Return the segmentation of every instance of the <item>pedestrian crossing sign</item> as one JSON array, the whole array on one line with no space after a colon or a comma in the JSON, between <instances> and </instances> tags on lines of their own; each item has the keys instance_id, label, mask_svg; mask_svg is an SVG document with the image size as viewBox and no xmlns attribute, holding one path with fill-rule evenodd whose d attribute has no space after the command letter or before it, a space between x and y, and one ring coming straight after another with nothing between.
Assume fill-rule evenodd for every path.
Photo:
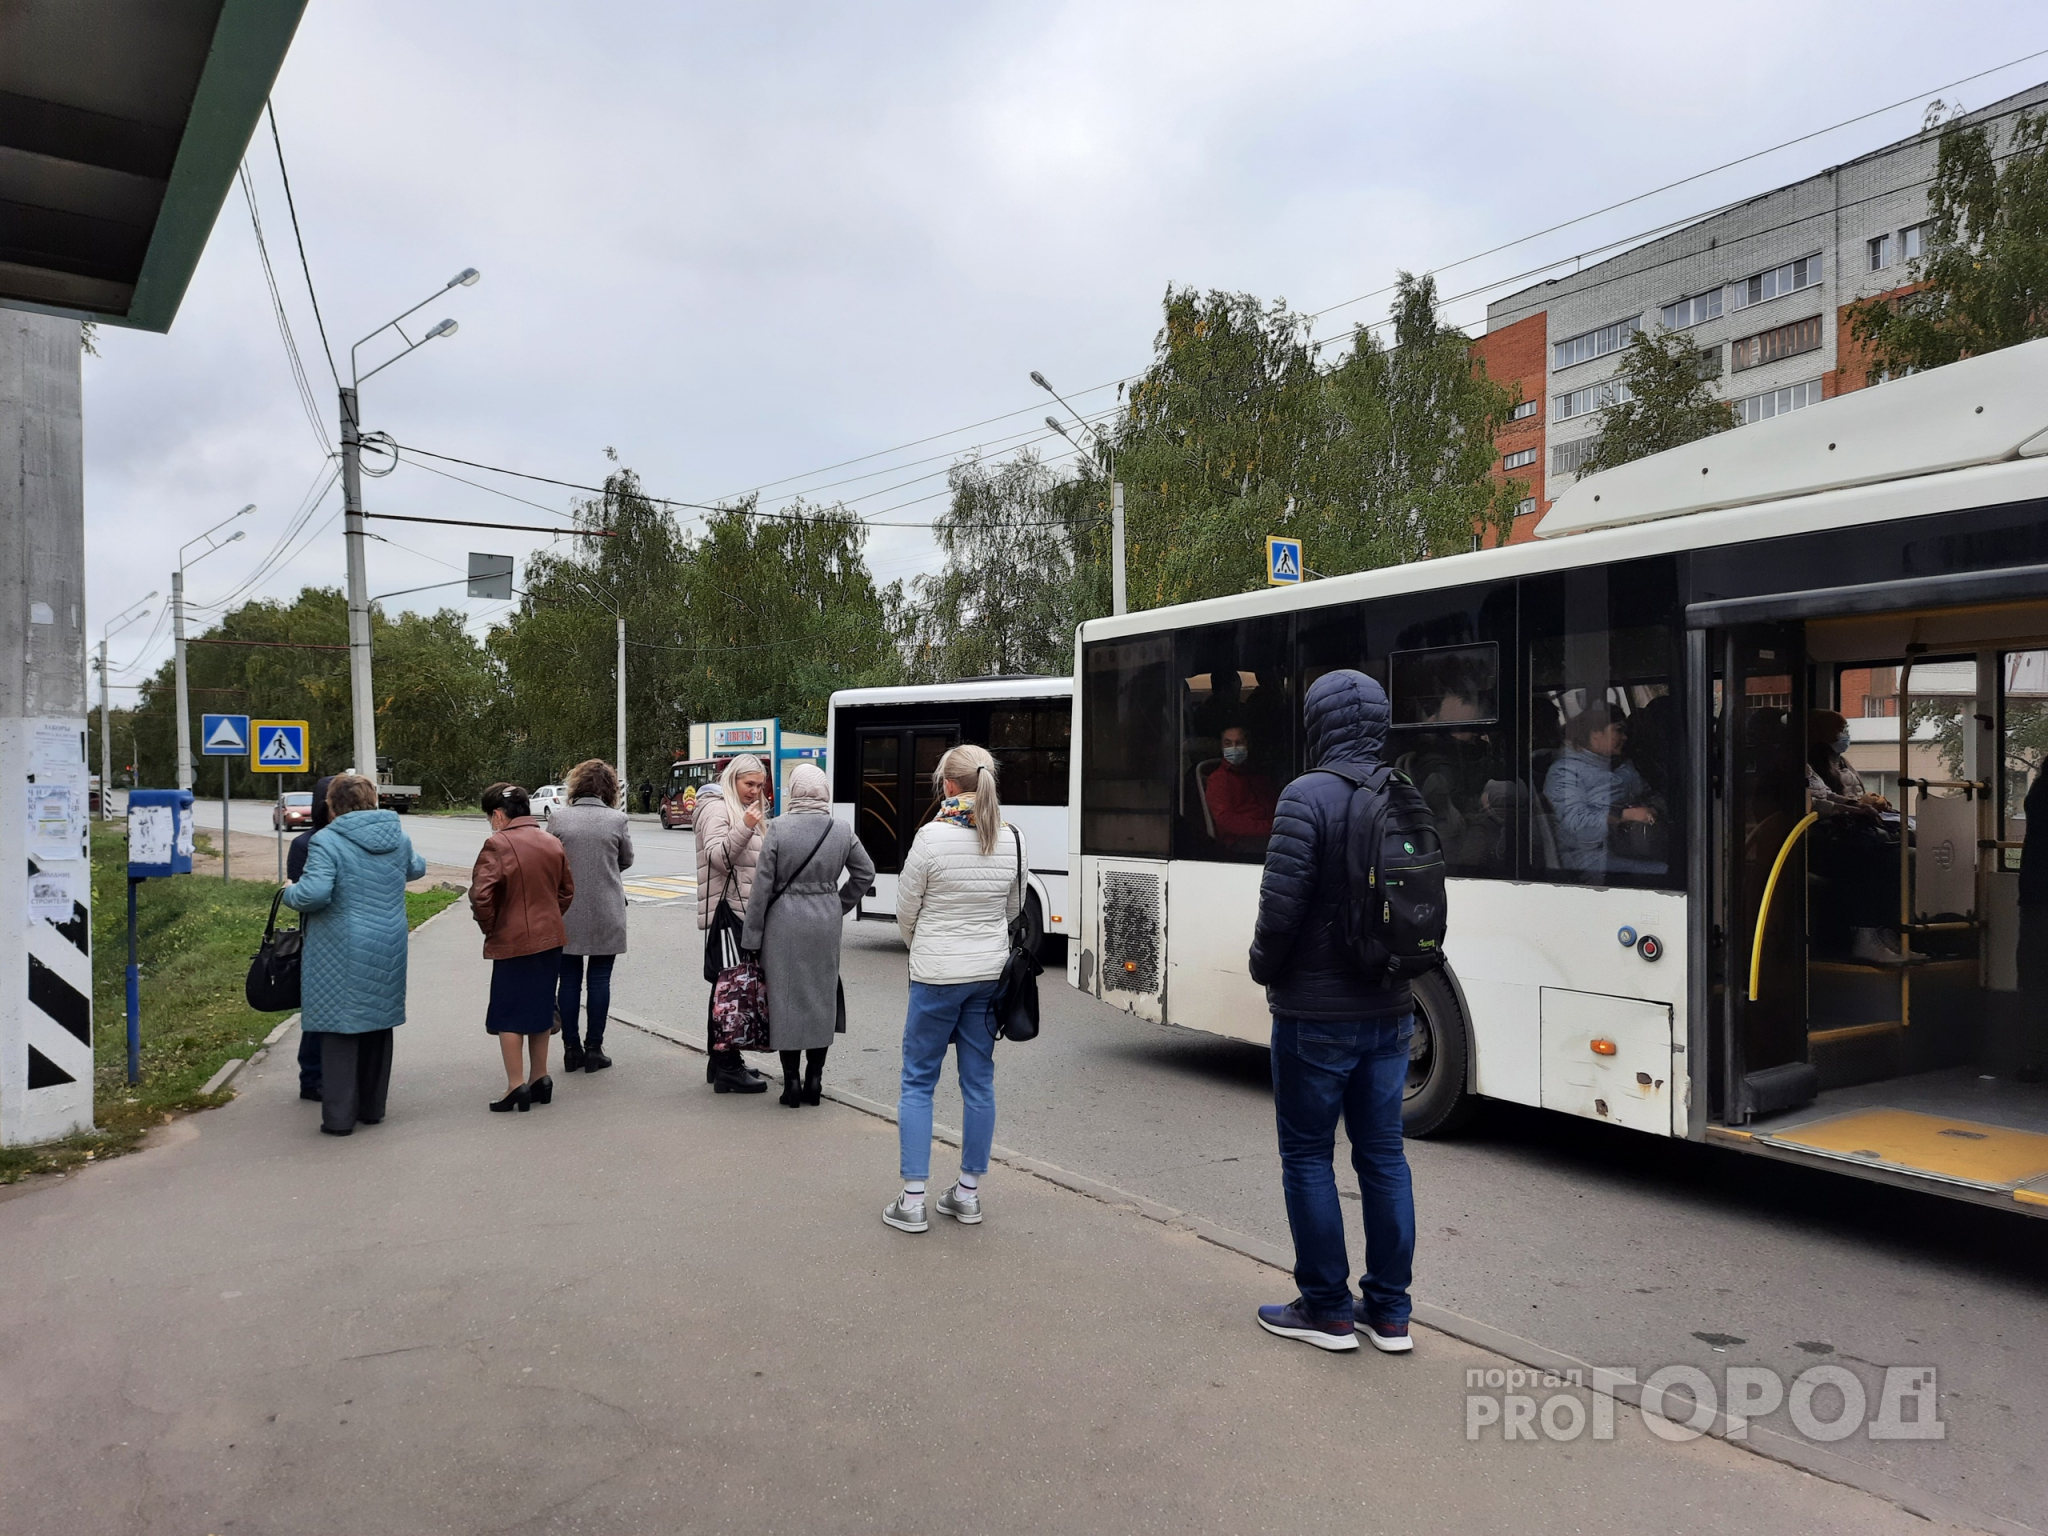
<instances>
[{"instance_id":1,"label":"pedestrian crossing sign","mask_svg":"<svg viewBox=\"0 0 2048 1536\"><path fill-rule=\"evenodd\" d=\"M250 772L295 773L307 771L307 745L308 723L304 721L259 720L249 722L252 730L249 767Z\"/></svg>"},{"instance_id":2,"label":"pedestrian crossing sign","mask_svg":"<svg viewBox=\"0 0 2048 1536\"><path fill-rule=\"evenodd\" d=\"M1303 580L1302 544L1300 540L1269 536L1266 541L1269 584L1297 584Z\"/></svg>"},{"instance_id":3,"label":"pedestrian crossing sign","mask_svg":"<svg viewBox=\"0 0 2048 1536\"><path fill-rule=\"evenodd\" d=\"M207 756L242 756L249 752L249 717L243 715L221 714L201 714L201 752Z\"/></svg>"}]
</instances>

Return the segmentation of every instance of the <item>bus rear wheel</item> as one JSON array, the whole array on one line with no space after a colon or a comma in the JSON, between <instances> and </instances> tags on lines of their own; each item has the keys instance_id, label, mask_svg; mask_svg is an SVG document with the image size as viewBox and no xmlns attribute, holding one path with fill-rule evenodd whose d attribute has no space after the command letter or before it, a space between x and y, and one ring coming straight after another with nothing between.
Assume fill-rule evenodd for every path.
<instances>
[{"instance_id":1,"label":"bus rear wheel","mask_svg":"<svg viewBox=\"0 0 2048 1536\"><path fill-rule=\"evenodd\" d=\"M1414 980L1415 1022L1402 1110L1404 1136L1419 1139L1454 1132L1470 1120L1476 1108L1476 1097L1466 1091L1470 1047L1466 1023L1453 988L1442 972L1432 972Z\"/></svg>"}]
</instances>

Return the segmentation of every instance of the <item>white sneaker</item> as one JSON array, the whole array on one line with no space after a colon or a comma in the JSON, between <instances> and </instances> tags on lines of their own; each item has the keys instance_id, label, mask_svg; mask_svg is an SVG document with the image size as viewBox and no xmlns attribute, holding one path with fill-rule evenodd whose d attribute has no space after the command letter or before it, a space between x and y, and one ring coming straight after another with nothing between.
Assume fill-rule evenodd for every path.
<instances>
[{"instance_id":1,"label":"white sneaker","mask_svg":"<svg viewBox=\"0 0 2048 1536\"><path fill-rule=\"evenodd\" d=\"M981 1223L983 1217L977 1191L967 1191L957 1184L937 1198L937 1210L940 1215L951 1217L960 1223L969 1225Z\"/></svg>"},{"instance_id":2,"label":"white sneaker","mask_svg":"<svg viewBox=\"0 0 2048 1536\"><path fill-rule=\"evenodd\" d=\"M925 1204L921 1202L914 1206L907 1206L900 1195L882 1212L882 1218L886 1224L899 1230L911 1233L922 1233L928 1231L929 1225Z\"/></svg>"}]
</instances>

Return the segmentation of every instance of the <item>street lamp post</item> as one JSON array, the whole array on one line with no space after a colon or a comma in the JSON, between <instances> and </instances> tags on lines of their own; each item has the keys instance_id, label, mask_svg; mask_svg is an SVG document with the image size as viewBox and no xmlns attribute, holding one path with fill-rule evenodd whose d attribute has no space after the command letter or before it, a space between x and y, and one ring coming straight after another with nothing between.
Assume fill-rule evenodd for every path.
<instances>
[{"instance_id":1,"label":"street lamp post","mask_svg":"<svg viewBox=\"0 0 2048 1536\"><path fill-rule=\"evenodd\" d=\"M187 563L194 564L220 549L245 538L246 532L242 529L216 542L213 536L233 521L256 511L256 504L248 504L231 516L180 547L177 567L172 574L172 599L174 638L174 668L177 716L177 788L190 790L195 782L188 701L185 622L184 574ZM207 547L187 562L184 552L203 542Z\"/></svg>"},{"instance_id":2,"label":"street lamp post","mask_svg":"<svg viewBox=\"0 0 2048 1536\"><path fill-rule=\"evenodd\" d=\"M147 616L147 605L159 595L153 590L146 597L118 615L104 627L98 650L102 714L101 789L101 820L111 819L111 763L109 679L109 640L111 635L127 625Z\"/></svg>"},{"instance_id":3,"label":"street lamp post","mask_svg":"<svg viewBox=\"0 0 2048 1536\"><path fill-rule=\"evenodd\" d=\"M339 389L348 607L348 624L354 771L377 782L375 712L372 679L371 599L368 593L365 550L366 530L361 490L361 435L358 391L361 383L432 339L454 334L458 327L454 319L442 319L415 341L403 331L402 322L453 287L475 285L481 274L472 266L453 276L443 288L359 340L351 350L351 384ZM395 330L406 344L402 350L365 374L358 372L356 359L361 347L387 330Z\"/></svg>"},{"instance_id":4,"label":"street lamp post","mask_svg":"<svg viewBox=\"0 0 2048 1536\"><path fill-rule=\"evenodd\" d=\"M1124 502L1123 485L1116 476L1114 443L1076 411L1039 371L1033 370L1029 376L1033 382L1054 396L1082 428L1092 435L1106 459L1111 479L1113 612L1117 616L1127 613ZM1084 445L1074 439L1056 418L1048 415L1045 419L1049 427L1078 450L1086 452Z\"/></svg>"}]
</instances>

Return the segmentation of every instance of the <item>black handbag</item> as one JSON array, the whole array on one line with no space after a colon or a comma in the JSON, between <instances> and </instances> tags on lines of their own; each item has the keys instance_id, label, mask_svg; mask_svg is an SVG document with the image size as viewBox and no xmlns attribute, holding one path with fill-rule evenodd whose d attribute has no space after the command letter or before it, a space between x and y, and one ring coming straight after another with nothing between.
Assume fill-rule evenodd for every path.
<instances>
[{"instance_id":1,"label":"black handbag","mask_svg":"<svg viewBox=\"0 0 2048 1536\"><path fill-rule=\"evenodd\" d=\"M704 964L704 980L715 985L721 973L739 963L739 938L744 924L734 912L725 896L721 896L706 930Z\"/></svg>"},{"instance_id":2,"label":"black handbag","mask_svg":"<svg viewBox=\"0 0 2048 1536\"><path fill-rule=\"evenodd\" d=\"M1000 977L993 1006L997 1037L1019 1042L1033 1039L1039 1034L1040 1014L1037 980L1044 968L1024 941L1027 931L1023 908L1020 904L1020 912L1009 928L1010 952ZM1019 885L1024 885L1021 836L1014 827Z\"/></svg>"},{"instance_id":3,"label":"black handbag","mask_svg":"<svg viewBox=\"0 0 2048 1536\"><path fill-rule=\"evenodd\" d=\"M303 924L282 930L276 927L282 892L281 888L274 896L262 941L247 973L245 993L249 1007L258 1012L280 1012L300 1008L301 1002Z\"/></svg>"}]
</instances>

